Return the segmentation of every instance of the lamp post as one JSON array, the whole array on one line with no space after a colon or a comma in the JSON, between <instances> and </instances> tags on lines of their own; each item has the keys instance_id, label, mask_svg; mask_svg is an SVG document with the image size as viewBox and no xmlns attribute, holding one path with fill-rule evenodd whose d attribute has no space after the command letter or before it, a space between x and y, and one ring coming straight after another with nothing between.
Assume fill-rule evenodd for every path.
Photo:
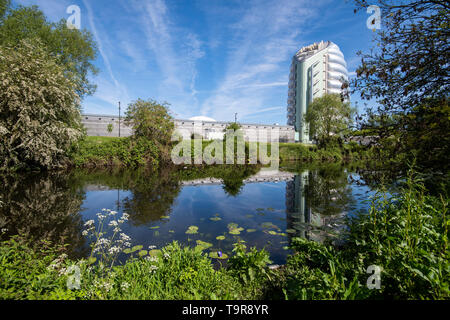
<instances>
[{"instance_id":1,"label":"lamp post","mask_svg":"<svg viewBox=\"0 0 450 320\"><path fill-rule=\"evenodd\" d=\"M119 103L119 138L121 134L120 132L120 128L121 116L121 109L120 100Z\"/></svg>"}]
</instances>

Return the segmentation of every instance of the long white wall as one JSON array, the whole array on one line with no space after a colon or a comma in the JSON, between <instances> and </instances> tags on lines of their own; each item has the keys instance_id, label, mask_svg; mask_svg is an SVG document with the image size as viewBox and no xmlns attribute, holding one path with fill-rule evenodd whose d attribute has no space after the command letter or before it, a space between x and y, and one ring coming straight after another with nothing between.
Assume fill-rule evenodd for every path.
<instances>
[{"instance_id":1,"label":"long white wall","mask_svg":"<svg viewBox=\"0 0 450 320\"><path fill-rule=\"evenodd\" d=\"M200 134L203 138L208 140L221 138L224 134L224 130L231 122L216 122L175 119L175 129L185 137L190 136L195 133ZM266 140L273 140L275 131L278 131L279 139L280 142L294 142L295 138L295 131L293 126L268 125L262 124L240 124L244 133L244 138L248 141L262 141L260 132L267 132ZM119 121L118 117L108 115L84 114L82 117L82 123L86 129L88 136L100 136L119 137ZM132 128L126 126L121 118L120 131L120 137L130 136L132 133ZM112 132L108 131L108 124L112 124Z\"/></svg>"}]
</instances>

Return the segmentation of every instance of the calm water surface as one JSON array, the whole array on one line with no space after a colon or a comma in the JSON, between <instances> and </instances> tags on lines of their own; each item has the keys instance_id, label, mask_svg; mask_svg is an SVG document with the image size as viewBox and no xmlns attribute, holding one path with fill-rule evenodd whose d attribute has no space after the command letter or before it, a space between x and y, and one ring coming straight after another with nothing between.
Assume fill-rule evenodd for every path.
<instances>
[{"instance_id":1,"label":"calm water surface","mask_svg":"<svg viewBox=\"0 0 450 320\"><path fill-rule=\"evenodd\" d=\"M0 227L4 231L2 238L19 233L38 239L45 237L68 244L72 256L86 256L90 251L88 239L82 235L85 222L92 219L97 223L97 214L106 209L117 211L119 217L125 212L129 214L129 220L122 225L122 232L131 237L132 245L143 245L144 250L151 246L162 247L173 240L194 247L199 239L210 244L205 253L221 251L230 255L234 243L243 239L249 247L266 248L274 264L283 264L289 251L287 247L293 237L301 237L320 242L339 235L343 217L365 210L370 205L367 201L373 193L368 187L360 184L361 179L351 168L331 166L306 170L259 172L245 172L237 170L232 174L212 173L197 171L191 174L189 167L175 173L144 173L139 171L97 172L76 171L69 174L35 175L12 179L5 178L0 190L2 205L0 209ZM185 233L191 225L198 228L195 234ZM224 240L217 240L217 236L223 236ZM122 254L120 261L126 259Z\"/></svg>"}]
</instances>

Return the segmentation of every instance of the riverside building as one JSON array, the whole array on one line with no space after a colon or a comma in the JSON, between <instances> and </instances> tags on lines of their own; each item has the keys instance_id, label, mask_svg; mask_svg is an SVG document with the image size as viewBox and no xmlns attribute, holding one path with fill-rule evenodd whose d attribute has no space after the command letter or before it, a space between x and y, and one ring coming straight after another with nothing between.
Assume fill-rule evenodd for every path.
<instances>
[{"instance_id":1,"label":"riverside building","mask_svg":"<svg viewBox=\"0 0 450 320\"><path fill-rule=\"evenodd\" d=\"M315 98L320 97L326 93L341 93L343 81L348 81L347 66L343 54L337 45L329 41L326 42L322 41L302 48L293 57L290 69L287 109L287 125L295 127L295 141L306 143L312 142L309 136L308 126L302 121L309 105Z\"/></svg>"}]
</instances>

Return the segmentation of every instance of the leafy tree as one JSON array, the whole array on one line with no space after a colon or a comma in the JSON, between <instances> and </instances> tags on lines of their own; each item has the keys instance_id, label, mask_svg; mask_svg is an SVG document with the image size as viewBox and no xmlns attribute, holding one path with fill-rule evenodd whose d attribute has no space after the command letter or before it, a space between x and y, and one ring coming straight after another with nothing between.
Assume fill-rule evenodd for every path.
<instances>
[{"instance_id":1,"label":"leafy tree","mask_svg":"<svg viewBox=\"0 0 450 320\"><path fill-rule=\"evenodd\" d=\"M173 118L169 113L169 104L165 103L158 103L157 101L150 99L146 101L139 98L138 100L128 105L126 113L125 123L133 128L134 136L137 138L144 138L155 142L162 146L166 146L170 145L174 126Z\"/></svg>"},{"instance_id":2,"label":"leafy tree","mask_svg":"<svg viewBox=\"0 0 450 320\"><path fill-rule=\"evenodd\" d=\"M96 59L97 52L97 48L91 34L87 31L67 28L66 23L64 19L57 23L52 23L47 20L43 12L36 6L27 7L19 6L15 9L10 6L10 0L0 0L0 46L6 46L13 47L19 44L23 39L39 39L46 50L53 59L59 64L63 66L65 71L69 72L75 75L76 91L81 98L86 95L93 94L96 88L94 84L90 83L88 78L90 73L95 74L99 71L91 62Z\"/></svg>"},{"instance_id":3,"label":"leafy tree","mask_svg":"<svg viewBox=\"0 0 450 320\"><path fill-rule=\"evenodd\" d=\"M0 47L0 168L7 169L16 169L28 167L51 168L60 165L65 158L66 153L70 146L82 135L79 105L80 100L74 89L75 85L74 75L67 71L52 58L39 42L25 40L15 47Z\"/></svg>"},{"instance_id":4,"label":"leafy tree","mask_svg":"<svg viewBox=\"0 0 450 320\"><path fill-rule=\"evenodd\" d=\"M0 0L0 21L2 20L6 13L7 9L10 5L10 0Z\"/></svg>"},{"instance_id":5,"label":"leafy tree","mask_svg":"<svg viewBox=\"0 0 450 320\"><path fill-rule=\"evenodd\" d=\"M354 111L348 102L342 102L340 94L326 94L321 97L315 99L309 106L305 115L304 121L309 125L309 132L311 137L319 142L319 146L323 146L329 144L334 138L342 136L349 128L352 122L352 118Z\"/></svg>"},{"instance_id":6,"label":"leafy tree","mask_svg":"<svg viewBox=\"0 0 450 320\"><path fill-rule=\"evenodd\" d=\"M382 28L375 36L376 47L366 54L360 52L361 64L357 71L357 78L352 81L353 91L358 90L362 98L368 100L375 99L379 104L368 109L365 117L360 119L360 127L377 138L374 143L379 146L378 151L385 157L392 158L397 157L397 166L391 166L395 171L402 172L398 169L414 156L419 155L417 164L420 169L431 169L431 171L448 171L449 137L449 119L448 94L450 87L449 71L450 49L449 41L450 33L450 6L448 1L440 0L391 1L381 0L377 3L373 1L355 0L357 7L355 11L363 9L375 3L382 9Z\"/></svg>"}]
</instances>

